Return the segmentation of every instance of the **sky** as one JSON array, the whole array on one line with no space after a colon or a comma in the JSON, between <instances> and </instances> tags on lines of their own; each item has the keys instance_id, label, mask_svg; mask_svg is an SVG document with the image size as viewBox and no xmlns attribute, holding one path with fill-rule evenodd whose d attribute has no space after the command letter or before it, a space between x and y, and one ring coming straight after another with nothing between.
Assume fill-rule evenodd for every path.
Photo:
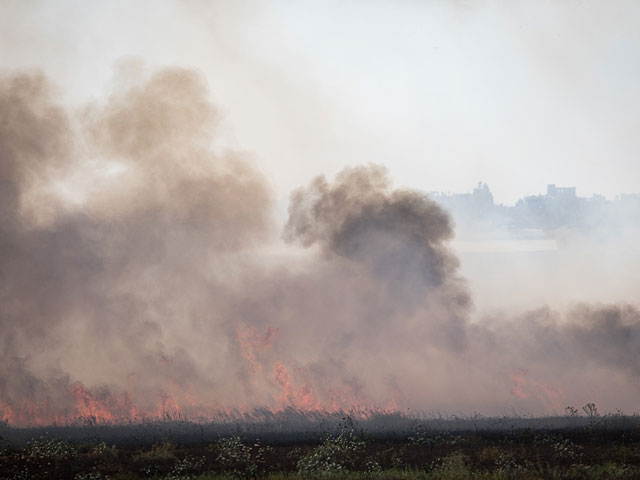
<instances>
[{"instance_id":1,"label":"sky","mask_svg":"<svg viewBox=\"0 0 640 480\"><path fill-rule=\"evenodd\" d=\"M468 192L480 181L488 182L497 203L512 204L524 195L543 193L548 183L576 187L580 196L601 193L612 199L616 194L637 192L639 139L640 75L640 6L634 1L448 1L354 2L232 1L47 2L3 1L1 19L0 70L42 68L61 89L68 102L81 104L110 90L119 69L173 65L196 69L206 76L212 99L222 112L220 143L245 151L268 177L283 206L290 192L318 174L333 175L345 166L372 162L386 165L397 184L427 191Z\"/></svg>"},{"instance_id":2,"label":"sky","mask_svg":"<svg viewBox=\"0 0 640 480\"><path fill-rule=\"evenodd\" d=\"M497 202L511 204L524 195L545 192L547 183L576 186L579 195L638 192L638 116L640 97L640 4L629 1L442 1L386 2L6 1L0 5L0 416L15 424L49 424L83 416L109 421L182 415L191 418L229 418L256 409L432 411L497 415L562 413L565 407L595 402L604 411L638 412L640 331L638 231L622 212L591 235L565 228L547 233L554 249L464 251L455 245L456 221L424 192L466 192L480 181L488 183Z\"/></svg>"}]
</instances>

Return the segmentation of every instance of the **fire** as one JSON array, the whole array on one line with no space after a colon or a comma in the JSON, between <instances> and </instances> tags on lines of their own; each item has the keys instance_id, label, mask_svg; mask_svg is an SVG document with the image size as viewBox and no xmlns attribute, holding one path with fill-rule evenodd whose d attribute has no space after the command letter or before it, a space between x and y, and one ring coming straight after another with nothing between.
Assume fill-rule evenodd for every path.
<instances>
[{"instance_id":1,"label":"fire","mask_svg":"<svg viewBox=\"0 0 640 480\"><path fill-rule=\"evenodd\" d=\"M264 333L259 332L257 328L243 325L239 325L236 330L236 339L239 345L242 357L249 363L251 374L255 374L262 369L262 364L260 358L262 354L273 347L277 336L279 332L277 328L267 326Z\"/></svg>"},{"instance_id":2,"label":"fire","mask_svg":"<svg viewBox=\"0 0 640 480\"><path fill-rule=\"evenodd\" d=\"M527 370L519 370L513 371L508 374L508 379L512 382L511 391L512 394L521 399L527 398L529 396L525 390L528 381L526 378Z\"/></svg>"},{"instance_id":3,"label":"fire","mask_svg":"<svg viewBox=\"0 0 640 480\"><path fill-rule=\"evenodd\" d=\"M99 400L93 393L89 391L79 382L71 386L71 393L76 402L75 405L76 410L81 417L89 418L93 418L102 422L109 422L115 420L114 412L118 406L107 399Z\"/></svg>"},{"instance_id":4,"label":"fire","mask_svg":"<svg viewBox=\"0 0 640 480\"><path fill-rule=\"evenodd\" d=\"M138 374L132 373L126 378L126 388L120 389L103 386L88 386L79 381L56 386L42 383L40 389L18 403L6 392L0 391L0 420L5 419L12 425L88 424L106 424L175 419L188 419L192 421L228 421L242 416L253 415L256 411L281 412L292 409L303 412L346 412L358 416L366 416L366 411L395 411L405 399L397 388L393 387L387 403L375 404L364 393L366 389L355 378L338 380L334 382L324 381L305 367L283 357L278 358L274 347L279 334L278 329L268 326L262 328L238 325L235 338L240 354L249 367L245 383L247 396L236 398L233 409L217 401L214 393L202 390L198 385L186 383L184 379L168 378L162 387L138 386ZM171 365L173 357L159 354L159 364Z\"/></svg>"},{"instance_id":5,"label":"fire","mask_svg":"<svg viewBox=\"0 0 640 480\"><path fill-rule=\"evenodd\" d=\"M542 404L547 410L551 411L561 409L566 403L566 398L562 389L537 381L528 377L528 371L525 369L519 369L509 373L508 377L511 382L511 393L519 399L533 398Z\"/></svg>"},{"instance_id":6,"label":"fire","mask_svg":"<svg viewBox=\"0 0 640 480\"><path fill-rule=\"evenodd\" d=\"M281 397L279 402L282 408L288 405L300 410L307 411L321 409L309 384L305 382L299 389L295 387L287 370L281 362L274 363L275 379L282 389Z\"/></svg>"},{"instance_id":7,"label":"fire","mask_svg":"<svg viewBox=\"0 0 640 480\"><path fill-rule=\"evenodd\" d=\"M166 420L215 421L232 421L240 417L252 416L258 412L280 413L292 409L303 412L345 412L358 417L367 417L367 412L396 411L397 399L395 394L384 408L374 406L355 386L346 386L342 389L327 390L324 394L327 398L323 401L306 377L302 369L287 367L283 362L275 362L273 366L273 374L269 378L277 392L270 406L243 405L230 409L214 401L202 402L194 392L194 385L179 390L176 386L155 392L156 402L149 404L137 404L135 395L126 391L118 393L111 392L105 388L89 388L78 381L67 387L64 398L54 403L50 397L40 402L30 399L17 404L0 395L0 420L5 420L15 426L43 426L55 424L111 424Z\"/></svg>"}]
</instances>

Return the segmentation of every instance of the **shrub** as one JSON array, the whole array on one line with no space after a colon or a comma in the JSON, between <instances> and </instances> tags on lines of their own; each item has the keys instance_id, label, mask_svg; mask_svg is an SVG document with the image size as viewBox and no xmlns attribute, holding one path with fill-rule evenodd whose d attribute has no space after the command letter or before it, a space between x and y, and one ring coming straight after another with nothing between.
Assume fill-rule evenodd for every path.
<instances>
[{"instance_id":1,"label":"shrub","mask_svg":"<svg viewBox=\"0 0 640 480\"><path fill-rule=\"evenodd\" d=\"M110 446L105 443L107 442L100 442L92 447L89 452L89 455L97 457L104 460L113 460L117 459L118 455L118 450L116 446L112 445Z\"/></svg>"},{"instance_id":2,"label":"shrub","mask_svg":"<svg viewBox=\"0 0 640 480\"><path fill-rule=\"evenodd\" d=\"M466 480L474 476L473 474L467 465L467 458L461 453L454 453L442 459L440 465L436 467L434 471L435 477L441 480Z\"/></svg>"},{"instance_id":3,"label":"shrub","mask_svg":"<svg viewBox=\"0 0 640 480\"><path fill-rule=\"evenodd\" d=\"M108 480L110 477L104 475L98 472L90 472L88 473L80 473L76 474L73 478L75 480Z\"/></svg>"},{"instance_id":4,"label":"shrub","mask_svg":"<svg viewBox=\"0 0 640 480\"><path fill-rule=\"evenodd\" d=\"M342 473L355 469L357 459L360 457L365 446L365 442L357 438L352 430L341 432L337 437L325 436L324 440L321 445L316 448L297 462L298 473L305 478L310 478L335 473Z\"/></svg>"},{"instance_id":5,"label":"shrub","mask_svg":"<svg viewBox=\"0 0 640 480\"><path fill-rule=\"evenodd\" d=\"M180 460L174 465L169 475L163 478L166 480L190 480L196 478L194 474L203 468L205 461L204 457L196 458L188 457Z\"/></svg>"},{"instance_id":6,"label":"shrub","mask_svg":"<svg viewBox=\"0 0 640 480\"><path fill-rule=\"evenodd\" d=\"M133 461L137 463L155 463L153 462L166 463L171 462L175 460L175 444L168 441L161 442L163 443L153 445L149 451L141 451L133 456Z\"/></svg>"},{"instance_id":7,"label":"shrub","mask_svg":"<svg viewBox=\"0 0 640 480\"><path fill-rule=\"evenodd\" d=\"M265 464L264 457L269 447L264 447L257 441L252 446L245 444L238 435L218 441L212 448L217 452L216 460L220 463L226 473L239 480L253 479L257 478L258 474L264 471Z\"/></svg>"},{"instance_id":8,"label":"shrub","mask_svg":"<svg viewBox=\"0 0 640 480\"><path fill-rule=\"evenodd\" d=\"M39 439L29 442L26 450L27 456L31 458L44 460L65 458L75 456L76 452L74 447L68 442L60 440L54 439L47 440L41 437Z\"/></svg>"}]
</instances>

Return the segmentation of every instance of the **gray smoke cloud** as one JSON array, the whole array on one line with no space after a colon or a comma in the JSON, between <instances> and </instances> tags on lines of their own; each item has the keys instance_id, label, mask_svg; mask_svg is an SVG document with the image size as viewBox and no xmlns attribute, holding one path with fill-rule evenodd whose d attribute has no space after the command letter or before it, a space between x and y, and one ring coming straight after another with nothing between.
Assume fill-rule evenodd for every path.
<instances>
[{"instance_id":1,"label":"gray smoke cloud","mask_svg":"<svg viewBox=\"0 0 640 480\"><path fill-rule=\"evenodd\" d=\"M56 90L41 73L8 74L0 80L0 368L0 415L17 424L65 421L77 416L93 416L100 420L170 415L211 418L223 411L230 415L260 407L314 409L382 408L498 413L516 404L535 413L564 408L564 404L597 401L611 408L636 408L640 314L632 305L581 305L562 315L547 308L519 315L474 319L471 292L459 272L459 261L447 244L455 232L452 220L444 210L420 192L393 188L384 167L372 165L343 170L332 182L320 176L291 195L288 221L284 228L285 254L275 255L279 232L271 216L272 195L266 178L242 154L215 148L219 115L198 72L169 67L136 79L124 78L106 100L72 111L59 103Z\"/></svg>"},{"instance_id":2,"label":"gray smoke cloud","mask_svg":"<svg viewBox=\"0 0 640 480\"><path fill-rule=\"evenodd\" d=\"M344 170L338 176L332 186L322 177L315 179L308 188L296 191L292 195L288 222L285 229L285 239L297 240L307 247L318 243L328 262L340 258L363 269L368 277L375 281L384 297L380 306L390 317L399 310L402 316L412 316L426 307L431 314L438 304L445 306L446 314L436 316L444 321L438 327L448 331L446 337L448 345L463 348L465 341L465 325L471 303L469 294L462 279L457 274L458 260L445 244L453 235L453 225L447 213L424 195L413 191L391 190L386 172L382 167L371 166ZM424 322L435 321L425 315Z\"/></svg>"},{"instance_id":3,"label":"gray smoke cloud","mask_svg":"<svg viewBox=\"0 0 640 480\"><path fill-rule=\"evenodd\" d=\"M91 105L75 117L56 103L52 88L41 74L12 75L4 78L0 87L2 164L0 172L2 189L1 281L3 357L4 369L16 365L33 373L7 371L2 376L2 396L9 409L28 401L43 409L51 408L57 416L69 411L71 401L57 402L49 396L65 396L48 379L60 377L71 383L80 376L90 385L134 383L143 407L148 409L148 397L169 398L169 387L178 390L187 383L212 389L212 376L204 376L179 339L182 331L187 338L212 316L217 296L224 295L225 279L234 257L268 236L270 192L262 177L234 153L214 154L210 145L218 112L207 100L206 86L195 72L167 68L152 75L142 84L114 93L104 105ZM85 191L80 206L63 202L52 189L75 171L84 176ZM20 388L8 386L8 382L24 382ZM121 173L108 177L115 164Z\"/></svg>"}]
</instances>

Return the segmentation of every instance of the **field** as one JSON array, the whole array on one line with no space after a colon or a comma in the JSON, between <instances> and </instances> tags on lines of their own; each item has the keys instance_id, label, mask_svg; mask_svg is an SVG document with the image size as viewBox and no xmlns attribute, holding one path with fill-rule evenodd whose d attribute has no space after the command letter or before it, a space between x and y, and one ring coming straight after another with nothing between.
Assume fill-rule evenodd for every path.
<instances>
[{"instance_id":1,"label":"field","mask_svg":"<svg viewBox=\"0 0 640 480\"><path fill-rule=\"evenodd\" d=\"M640 479L640 417L620 414L601 416L591 410L591 416L577 415L575 409L570 415L544 418L486 418L479 416L464 418L412 418L404 415L379 413L363 418L342 414L308 414L290 411L257 420L253 418L238 419L234 422L202 424L175 419L122 425L101 425L82 418L74 425L31 428L13 428L6 424L1 425L0 479L199 479L234 478L239 480L259 478L442 479Z\"/></svg>"}]
</instances>

